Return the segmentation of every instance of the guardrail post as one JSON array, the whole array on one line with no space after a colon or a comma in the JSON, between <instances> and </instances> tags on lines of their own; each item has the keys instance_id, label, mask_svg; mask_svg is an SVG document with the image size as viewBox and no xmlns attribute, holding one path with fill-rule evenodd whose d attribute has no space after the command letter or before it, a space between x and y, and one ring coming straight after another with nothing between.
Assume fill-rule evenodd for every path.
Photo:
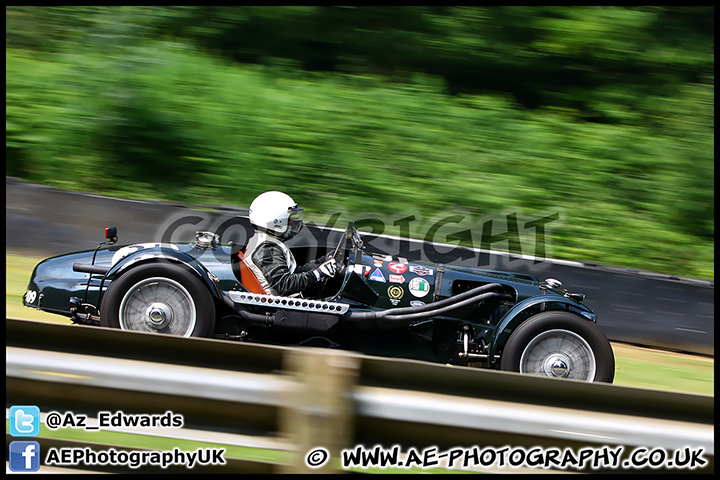
<instances>
[{"instance_id":1,"label":"guardrail post","mask_svg":"<svg viewBox=\"0 0 720 480\"><path fill-rule=\"evenodd\" d=\"M295 447L291 455L291 464L279 468L279 473L336 473L340 471L337 461L342 450L350 447L349 443L352 437L353 419L352 390L356 382L359 368L359 359L338 350L308 348L288 352L284 358L285 370L298 381L298 389L288 396L280 413L280 435Z\"/></svg>"}]
</instances>

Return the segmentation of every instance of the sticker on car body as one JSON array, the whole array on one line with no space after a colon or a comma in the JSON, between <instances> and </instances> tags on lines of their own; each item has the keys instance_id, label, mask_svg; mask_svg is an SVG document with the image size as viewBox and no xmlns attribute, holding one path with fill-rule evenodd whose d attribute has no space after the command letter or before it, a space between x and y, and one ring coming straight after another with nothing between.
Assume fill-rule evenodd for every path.
<instances>
[{"instance_id":1,"label":"sticker on car body","mask_svg":"<svg viewBox=\"0 0 720 480\"><path fill-rule=\"evenodd\" d=\"M417 265L413 265L409 267L410 272L414 273L418 275L425 276L433 275L435 270L429 267Z\"/></svg>"},{"instance_id":2,"label":"sticker on car body","mask_svg":"<svg viewBox=\"0 0 720 480\"><path fill-rule=\"evenodd\" d=\"M400 301L404 294L404 290L399 286L394 285L394 286L389 287L388 291L388 295L392 304L394 305L398 305Z\"/></svg>"},{"instance_id":3,"label":"sticker on car body","mask_svg":"<svg viewBox=\"0 0 720 480\"><path fill-rule=\"evenodd\" d=\"M428 281L421 277L415 277L408 283L408 288L413 296L418 297L423 297L427 295L430 290L430 285Z\"/></svg>"},{"instance_id":4,"label":"sticker on car body","mask_svg":"<svg viewBox=\"0 0 720 480\"><path fill-rule=\"evenodd\" d=\"M404 264L399 262L389 262L388 267L393 273L397 274L401 274L406 272L408 267Z\"/></svg>"},{"instance_id":5,"label":"sticker on car body","mask_svg":"<svg viewBox=\"0 0 720 480\"><path fill-rule=\"evenodd\" d=\"M386 282L386 280L379 268L376 268L373 272L369 277L368 279L374 281L384 283Z\"/></svg>"}]
</instances>

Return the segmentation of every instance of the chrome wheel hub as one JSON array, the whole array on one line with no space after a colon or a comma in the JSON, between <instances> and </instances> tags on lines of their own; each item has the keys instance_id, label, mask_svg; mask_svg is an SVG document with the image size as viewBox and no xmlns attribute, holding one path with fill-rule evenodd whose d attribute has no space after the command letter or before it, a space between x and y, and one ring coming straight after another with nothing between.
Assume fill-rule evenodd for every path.
<instances>
[{"instance_id":1,"label":"chrome wheel hub","mask_svg":"<svg viewBox=\"0 0 720 480\"><path fill-rule=\"evenodd\" d=\"M570 371L569 367L570 361L565 355L559 354L554 354L547 357L544 363L543 368L544 373L548 376L559 377L567 377Z\"/></svg>"},{"instance_id":2,"label":"chrome wheel hub","mask_svg":"<svg viewBox=\"0 0 720 480\"><path fill-rule=\"evenodd\" d=\"M147 323L151 328L158 329L164 328L172 321L172 311L169 306L163 303L153 303L148 306L146 313Z\"/></svg>"}]
</instances>

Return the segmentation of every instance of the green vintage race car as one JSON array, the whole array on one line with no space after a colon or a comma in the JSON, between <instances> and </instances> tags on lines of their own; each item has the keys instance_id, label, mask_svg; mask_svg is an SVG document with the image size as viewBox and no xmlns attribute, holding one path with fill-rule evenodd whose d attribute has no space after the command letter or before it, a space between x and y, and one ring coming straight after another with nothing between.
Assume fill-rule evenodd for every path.
<instances>
[{"instance_id":1,"label":"green vintage race car","mask_svg":"<svg viewBox=\"0 0 720 480\"><path fill-rule=\"evenodd\" d=\"M366 252L359 232L351 223L334 248L327 251L341 266L337 274L306 298L266 295L242 259L243 245L220 244L218 235L208 231L197 232L195 241L188 243L151 243L117 246L117 231L111 227L106 228L106 240L97 249L66 254L44 260L36 266L23 299L24 305L68 317L76 323L163 334L219 338L256 343L315 346L346 349L373 355L410 358L456 365L465 365L585 381L612 382L614 375L614 356L609 342L596 324L596 313L583 304L584 294L568 293L556 279L539 280L533 276L439 264L411 263L404 259Z\"/></svg>"}]
</instances>

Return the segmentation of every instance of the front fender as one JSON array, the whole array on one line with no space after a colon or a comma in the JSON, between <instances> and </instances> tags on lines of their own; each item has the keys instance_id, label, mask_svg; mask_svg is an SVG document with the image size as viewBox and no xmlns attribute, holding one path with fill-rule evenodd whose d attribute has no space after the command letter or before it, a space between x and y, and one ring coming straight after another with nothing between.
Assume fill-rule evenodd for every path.
<instances>
[{"instance_id":1,"label":"front fender","mask_svg":"<svg viewBox=\"0 0 720 480\"><path fill-rule=\"evenodd\" d=\"M195 258L181 251L174 244L145 244L126 247L135 249L124 252L118 251L111 267L105 276L105 280L114 280L132 268L149 263L169 262L182 265L196 274L206 286L214 298L222 300L222 293L212 274Z\"/></svg>"},{"instance_id":2,"label":"front fender","mask_svg":"<svg viewBox=\"0 0 720 480\"><path fill-rule=\"evenodd\" d=\"M569 298L562 296L553 294L530 297L516 304L503 316L494 332L488 340L489 347L488 358L493 359L497 352L502 350L506 343L509 337L516 328L529 317L541 311L557 310L570 311L578 314L590 321L595 322L597 317L594 311L583 304Z\"/></svg>"}]
</instances>

